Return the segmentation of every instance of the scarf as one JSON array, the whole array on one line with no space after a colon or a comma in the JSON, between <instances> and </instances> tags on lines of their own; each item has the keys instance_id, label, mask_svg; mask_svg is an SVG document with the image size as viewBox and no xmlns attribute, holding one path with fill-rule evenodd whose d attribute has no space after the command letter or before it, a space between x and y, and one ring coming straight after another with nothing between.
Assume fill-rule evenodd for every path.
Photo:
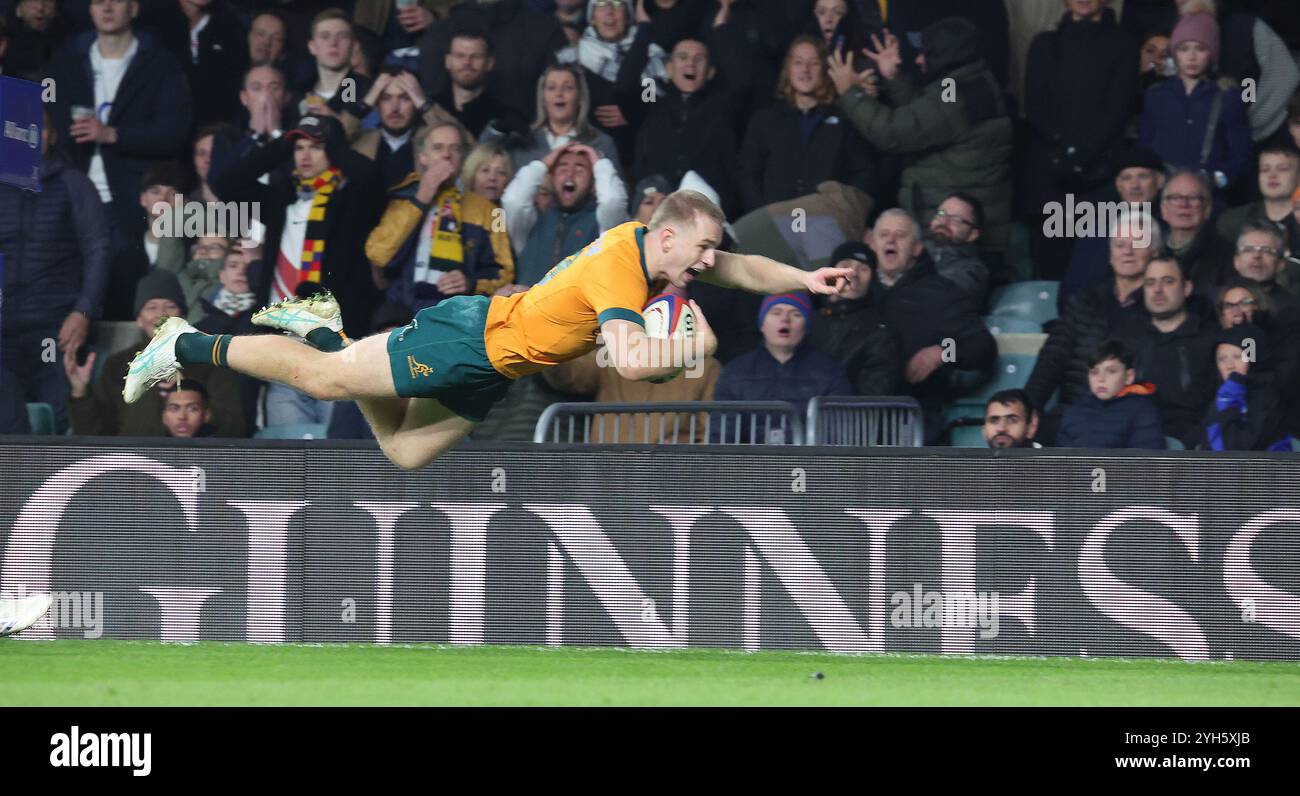
<instances>
[{"instance_id":1,"label":"scarf","mask_svg":"<svg viewBox=\"0 0 1300 796\"><path fill-rule=\"evenodd\" d=\"M338 167L331 167L314 178L307 180L298 178L299 195L312 194L312 198L299 266L299 282L322 282L321 267L325 245L325 214L332 194L343 182L342 173Z\"/></svg>"},{"instance_id":2,"label":"scarf","mask_svg":"<svg viewBox=\"0 0 1300 796\"><path fill-rule=\"evenodd\" d=\"M442 190L435 198L424 222L425 228L416 252L415 282L435 283L447 271L463 269L465 256L460 219L462 218L462 195L459 189L454 186Z\"/></svg>"},{"instance_id":3,"label":"scarf","mask_svg":"<svg viewBox=\"0 0 1300 796\"><path fill-rule=\"evenodd\" d=\"M557 54L557 60L562 63L571 63L576 61L589 71L610 82L615 82L621 65L633 43L638 26L631 25L626 36L620 42L609 42L600 38L593 26L587 25L577 45L566 48ZM658 44L650 43L647 63L642 73L642 77L649 77L657 81L667 81L665 66L666 53Z\"/></svg>"},{"instance_id":4,"label":"scarf","mask_svg":"<svg viewBox=\"0 0 1300 796\"><path fill-rule=\"evenodd\" d=\"M255 303L255 296L254 292L233 293L222 286L213 297L211 303L214 308L230 316L234 316L246 311L253 307Z\"/></svg>"}]
</instances>

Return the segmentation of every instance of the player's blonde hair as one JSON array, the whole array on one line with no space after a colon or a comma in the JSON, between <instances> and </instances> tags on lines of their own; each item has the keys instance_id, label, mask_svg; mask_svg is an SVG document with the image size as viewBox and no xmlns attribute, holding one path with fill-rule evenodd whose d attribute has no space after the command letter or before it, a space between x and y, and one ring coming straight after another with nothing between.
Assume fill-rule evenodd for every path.
<instances>
[{"instance_id":1,"label":"player's blonde hair","mask_svg":"<svg viewBox=\"0 0 1300 796\"><path fill-rule=\"evenodd\" d=\"M668 195L660 204L650 218L648 228L653 230L669 226L677 226L694 225L697 213L721 225L725 224L725 217L721 209L709 198L702 193L691 190L679 190Z\"/></svg>"}]
</instances>

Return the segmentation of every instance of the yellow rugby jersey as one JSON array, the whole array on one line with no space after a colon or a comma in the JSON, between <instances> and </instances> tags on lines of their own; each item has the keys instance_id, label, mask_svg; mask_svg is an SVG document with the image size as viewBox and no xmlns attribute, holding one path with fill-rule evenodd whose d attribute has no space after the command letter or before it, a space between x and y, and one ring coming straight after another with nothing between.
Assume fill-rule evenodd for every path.
<instances>
[{"instance_id":1,"label":"yellow rugby jersey","mask_svg":"<svg viewBox=\"0 0 1300 796\"><path fill-rule=\"evenodd\" d=\"M644 325L641 312L650 297L653 285L646 266L644 247L645 225L631 221L610 229L575 254L555 265L538 283L525 292L491 299L484 334L487 356L498 372L514 379L594 351L600 325L609 319L623 319Z\"/></svg>"}]
</instances>

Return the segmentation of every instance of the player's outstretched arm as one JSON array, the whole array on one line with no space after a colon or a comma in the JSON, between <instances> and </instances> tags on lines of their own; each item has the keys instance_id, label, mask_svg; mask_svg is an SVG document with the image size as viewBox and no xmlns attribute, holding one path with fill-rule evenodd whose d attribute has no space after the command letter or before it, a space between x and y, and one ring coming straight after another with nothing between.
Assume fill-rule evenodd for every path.
<instances>
[{"instance_id":1,"label":"player's outstretched arm","mask_svg":"<svg viewBox=\"0 0 1300 796\"><path fill-rule=\"evenodd\" d=\"M715 266L701 274L701 280L726 287L732 287L760 294L777 294L803 290L816 294L833 294L847 288L851 269L837 268L823 268L810 272L799 269L759 255L746 255L715 251Z\"/></svg>"},{"instance_id":2,"label":"player's outstretched arm","mask_svg":"<svg viewBox=\"0 0 1300 796\"><path fill-rule=\"evenodd\" d=\"M637 381L667 377L684 368L691 368L713 354L718 346L716 336L696 303L691 300L690 305L695 314L696 324L694 337L684 339L660 339L648 337L642 326L630 321L619 319L606 320L601 326L601 335L604 343L603 356L598 355L597 366L614 367L622 378Z\"/></svg>"}]
</instances>

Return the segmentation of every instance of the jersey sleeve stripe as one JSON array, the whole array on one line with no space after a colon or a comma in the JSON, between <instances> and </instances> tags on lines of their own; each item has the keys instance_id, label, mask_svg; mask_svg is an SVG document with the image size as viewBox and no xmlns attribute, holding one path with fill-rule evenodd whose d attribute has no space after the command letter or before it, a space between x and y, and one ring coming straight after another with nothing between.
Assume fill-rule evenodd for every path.
<instances>
[{"instance_id":1,"label":"jersey sleeve stripe","mask_svg":"<svg viewBox=\"0 0 1300 796\"><path fill-rule=\"evenodd\" d=\"M598 324L602 324L607 321L617 319L630 321L644 327L645 323L643 316L638 312L624 308L609 308L598 314Z\"/></svg>"}]
</instances>

